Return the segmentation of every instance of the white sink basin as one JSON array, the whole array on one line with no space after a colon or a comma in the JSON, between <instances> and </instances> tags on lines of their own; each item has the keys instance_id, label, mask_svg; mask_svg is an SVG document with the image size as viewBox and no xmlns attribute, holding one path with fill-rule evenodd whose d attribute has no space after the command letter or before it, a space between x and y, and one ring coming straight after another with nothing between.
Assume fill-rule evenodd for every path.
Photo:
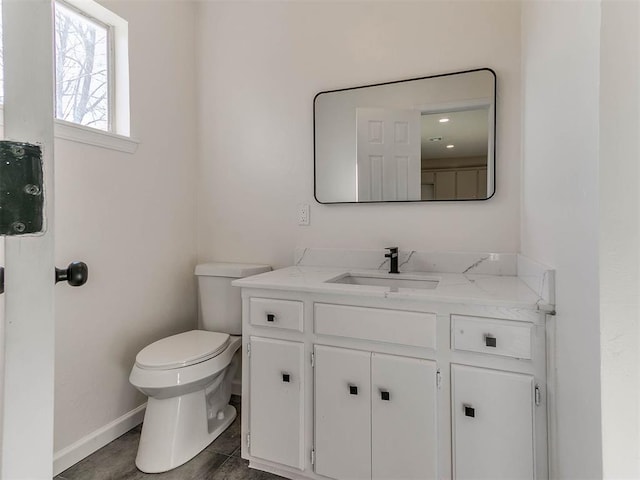
<instances>
[{"instance_id":1,"label":"white sink basin","mask_svg":"<svg viewBox=\"0 0 640 480\"><path fill-rule=\"evenodd\" d=\"M336 283L354 285L381 286L393 289L405 288L416 289L435 289L438 285L439 279L412 274L374 274L348 273L327 281L327 283Z\"/></svg>"}]
</instances>

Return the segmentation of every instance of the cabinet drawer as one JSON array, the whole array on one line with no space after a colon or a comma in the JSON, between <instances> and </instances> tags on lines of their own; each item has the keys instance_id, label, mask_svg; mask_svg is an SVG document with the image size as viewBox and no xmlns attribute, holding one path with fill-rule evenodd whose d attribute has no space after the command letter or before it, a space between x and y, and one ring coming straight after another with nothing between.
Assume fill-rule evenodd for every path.
<instances>
[{"instance_id":1,"label":"cabinet drawer","mask_svg":"<svg viewBox=\"0 0 640 480\"><path fill-rule=\"evenodd\" d=\"M531 325L520 322L455 315L451 315L452 327L452 349L457 350L486 353L523 359L531 359Z\"/></svg>"},{"instance_id":2,"label":"cabinet drawer","mask_svg":"<svg viewBox=\"0 0 640 480\"><path fill-rule=\"evenodd\" d=\"M436 314L428 313L361 307L316 303L314 307L315 333L329 335L413 346L436 349Z\"/></svg>"},{"instance_id":3,"label":"cabinet drawer","mask_svg":"<svg viewBox=\"0 0 640 480\"><path fill-rule=\"evenodd\" d=\"M303 331L303 303L298 301L258 298L250 298L250 322L252 325L273 327L292 330Z\"/></svg>"}]
</instances>

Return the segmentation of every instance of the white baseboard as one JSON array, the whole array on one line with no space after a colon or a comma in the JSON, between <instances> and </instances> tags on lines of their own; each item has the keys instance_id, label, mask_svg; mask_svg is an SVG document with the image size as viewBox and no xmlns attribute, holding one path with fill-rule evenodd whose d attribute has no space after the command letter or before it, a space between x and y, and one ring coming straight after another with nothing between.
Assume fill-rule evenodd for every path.
<instances>
[{"instance_id":1,"label":"white baseboard","mask_svg":"<svg viewBox=\"0 0 640 480\"><path fill-rule=\"evenodd\" d=\"M53 475L55 476L72 466L133 428L143 421L146 407L145 403L106 425L80 439L74 443L54 453L53 468Z\"/></svg>"}]
</instances>

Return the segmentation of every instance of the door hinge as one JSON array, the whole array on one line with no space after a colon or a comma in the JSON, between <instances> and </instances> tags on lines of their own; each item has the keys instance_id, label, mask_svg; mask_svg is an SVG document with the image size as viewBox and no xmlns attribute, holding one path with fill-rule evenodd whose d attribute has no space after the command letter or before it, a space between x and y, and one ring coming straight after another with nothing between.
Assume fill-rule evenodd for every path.
<instances>
[{"instance_id":1,"label":"door hinge","mask_svg":"<svg viewBox=\"0 0 640 480\"><path fill-rule=\"evenodd\" d=\"M536 384L534 391L534 393L535 405L538 406L541 404L541 391L539 386L537 385Z\"/></svg>"},{"instance_id":2,"label":"door hinge","mask_svg":"<svg viewBox=\"0 0 640 480\"><path fill-rule=\"evenodd\" d=\"M438 369L436 373L436 385L439 390L441 388L442 378L440 370Z\"/></svg>"},{"instance_id":3,"label":"door hinge","mask_svg":"<svg viewBox=\"0 0 640 480\"><path fill-rule=\"evenodd\" d=\"M247 443L247 447L249 450L250 446L250 433L247 433L246 441Z\"/></svg>"},{"instance_id":4,"label":"door hinge","mask_svg":"<svg viewBox=\"0 0 640 480\"><path fill-rule=\"evenodd\" d=\"M315 449L312 449L310 454L311 460L311 465L315 465Z\"/></svg>"},{"instance_id":5,"label":"door hinge","mask_svg":"<svg viewBox=\"0 0 640 480\"><path fill-rule=\"evenodd\" d=\"M312 351L311 353L311 366L314 367L315 367L315 355Z\"/></svg>"},{"instance_id":6,"label":"door hinge","mask_svg":"<svg viewBox=\"0 0 640 480\"><path fill-rule=\"evenodd\" d=\"M250 357L251 353L251 344L249 343L247 343L247 356Z\"/></svg>"}]
</instances>

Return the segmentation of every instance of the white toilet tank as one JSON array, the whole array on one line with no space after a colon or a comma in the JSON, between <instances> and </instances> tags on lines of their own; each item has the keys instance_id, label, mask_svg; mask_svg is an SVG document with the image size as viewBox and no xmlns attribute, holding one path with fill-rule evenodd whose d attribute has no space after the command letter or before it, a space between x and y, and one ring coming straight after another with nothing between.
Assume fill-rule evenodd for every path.
<instances>
[{"instance_id":1,"label":"white toilet tank","mask_svg":"<svg viewBox=\"0 0 640 480\"><path fill-rule=\"evenodd\" d=\"M200 329L236 335L240 335L242 330L241 294L239 287L232 287L231 282L235 279L270 271L271 267L267 265L215 262L196 265L195 271L198 281L198 291L199 305L198 320Z\"/></svg>"}]
</instances>

